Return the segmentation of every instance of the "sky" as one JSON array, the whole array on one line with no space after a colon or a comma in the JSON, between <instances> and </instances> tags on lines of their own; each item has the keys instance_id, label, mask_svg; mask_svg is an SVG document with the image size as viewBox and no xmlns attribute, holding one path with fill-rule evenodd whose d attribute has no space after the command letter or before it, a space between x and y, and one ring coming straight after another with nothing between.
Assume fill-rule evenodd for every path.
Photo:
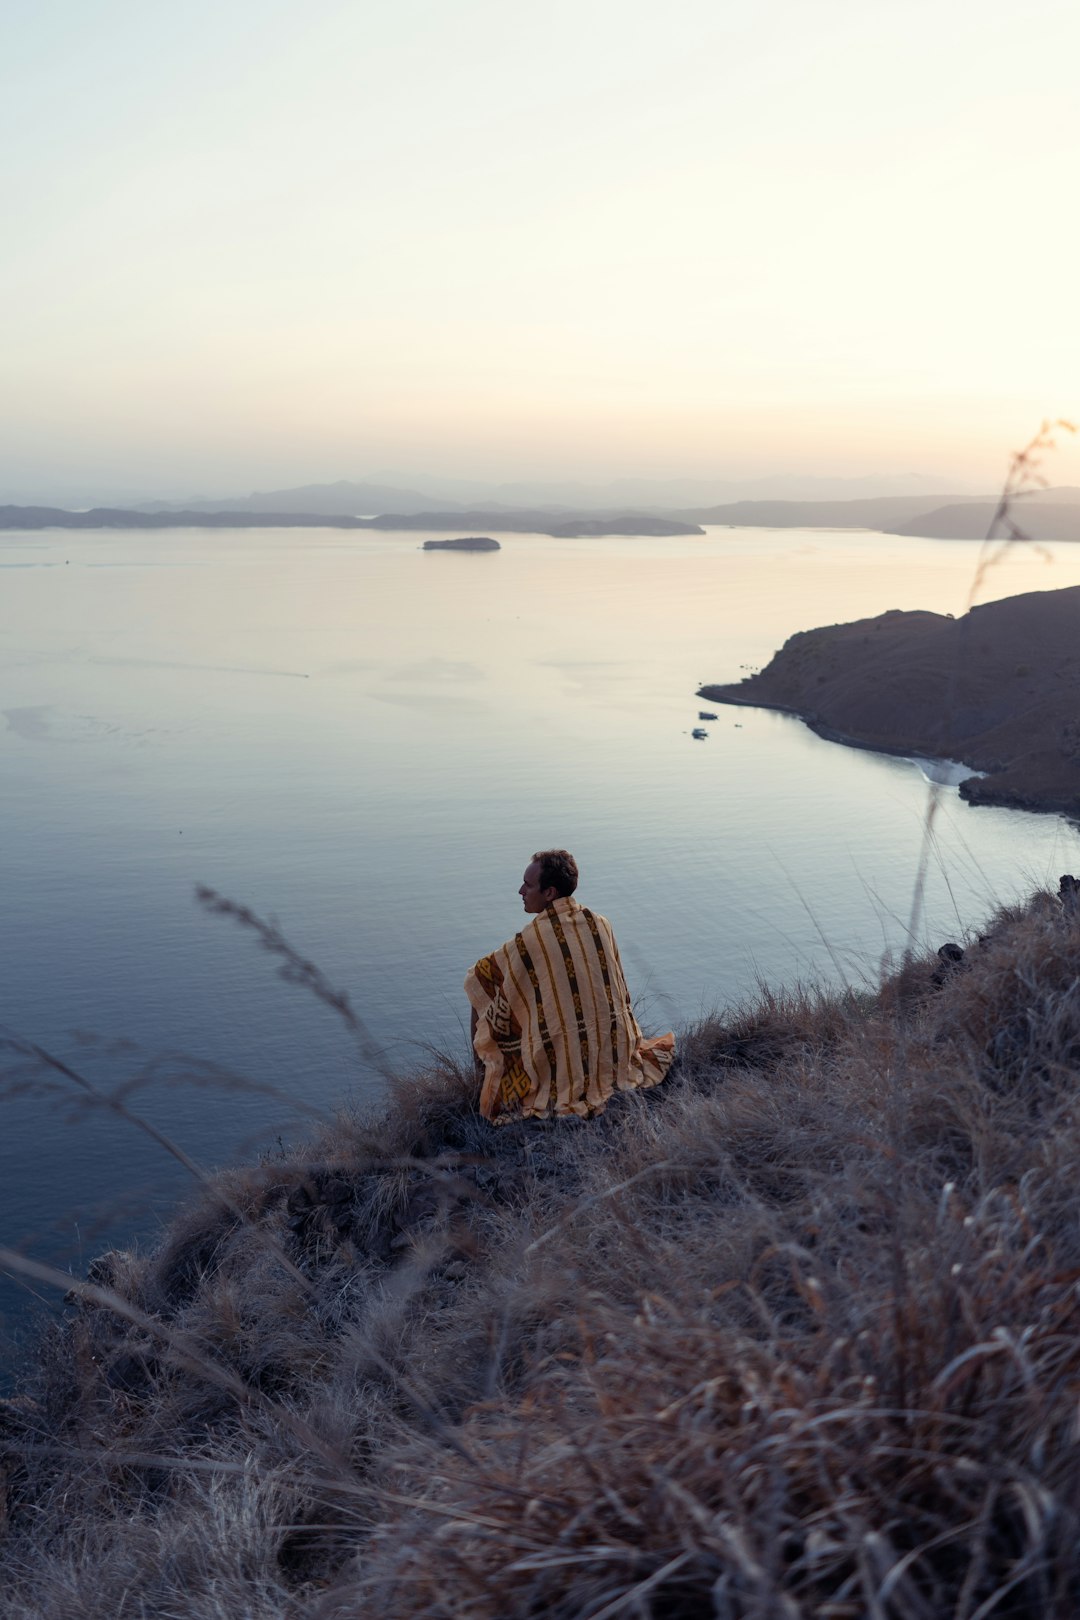
<instances>
[{"instance_id":1,"label":"sky","mask_svg":"<svg viewBox=\"0 0 1080 1620\"><path fill-rule=\"evenodd\" d=\"M1076 186L1080 9L1073 0L666 0L453 0L4 0L0 0L0 499L117 490L145 495L226 494L328 479L420 473L474 478L925 474L948 487L996 486L1008 454L1050 417L1080 415ZM1055 456L1051 481L1080 483L1076 441Z\"/></svg>"}]
</instances>

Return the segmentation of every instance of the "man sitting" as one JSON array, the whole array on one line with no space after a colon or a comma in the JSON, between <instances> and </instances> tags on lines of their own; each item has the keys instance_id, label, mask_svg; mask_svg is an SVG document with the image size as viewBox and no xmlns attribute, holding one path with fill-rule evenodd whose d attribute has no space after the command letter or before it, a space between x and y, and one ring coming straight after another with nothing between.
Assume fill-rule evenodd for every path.
<instances>
[{"instance_id":1,"label":"man sitting","mask_svg":"<svg viewBox=\"0 0 1080 1620\"><path fill-rule=\"evenodd\" d=\"M513 1118L573 1114L583 1117L602 1111L613 1091L653 1086L663 1079L676 1050L673 1033L645 1040L636 1021L610 923L571 898L578 882L577 863L565 849L535 853L526 869L519 892L531 919L513 939L475 964L466 977L465 988L472 1007L472 1044L483 1073L479 1111L496 1125Z\"/></svg>"}]
</instances>

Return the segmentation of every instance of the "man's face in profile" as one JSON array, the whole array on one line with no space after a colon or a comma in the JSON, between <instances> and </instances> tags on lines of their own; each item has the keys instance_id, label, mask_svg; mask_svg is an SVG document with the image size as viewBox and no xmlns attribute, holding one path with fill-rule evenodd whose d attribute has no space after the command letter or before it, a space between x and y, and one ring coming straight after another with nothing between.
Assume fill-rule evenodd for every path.
<instances>
[{"instance_id":1,"label":"man's face in profile","mask_svg":"<svg viewBox=\"0 0 1080 1620\"><path fill-rule=\"evenodd\" d=\"M519 891L526 912L538 913L545 909L553 897L554 891L550 888L541 891L540 884L541 868L540 863L534 860L526 867Z\"/></svg>"}]
</instances>

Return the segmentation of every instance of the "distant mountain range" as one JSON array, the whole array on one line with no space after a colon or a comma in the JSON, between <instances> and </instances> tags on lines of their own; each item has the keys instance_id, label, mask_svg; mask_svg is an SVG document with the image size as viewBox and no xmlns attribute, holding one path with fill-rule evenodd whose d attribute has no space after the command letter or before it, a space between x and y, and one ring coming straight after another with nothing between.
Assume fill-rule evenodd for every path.
<instances>
[{"instance_id":1,"label":"distant mountain range","mask_svg":"<svg viewBox=\"0 0 1080 1620\"><path fill-rule=\"evenodd\" d=\"M660 480L625 478L602 484L562 481L543 481L494 484L462 480L419 477L400 482L390 474L385 478L304 485L237 496L132 502L134 509L150 512L174 510L300 512L353 515L413 514L435 511L546 511L567 513L644 511L674 513L692 505L753 500L842 501L888 496L910 497L917 512L947 501L967 499L965 492L942 495L932 481L911 474L895 479L836 479L785 475L749 480L688 479Z\"/></svg>"},{"instance_id":2,"label":"distant mountain range","mask_svg":"<svg viewBox=\"0 0 1080 1620\"><path fill-rule=\"evenodd\" d=\"M341 482L181 504L160 500L129 507L95 507L83 512L51 506L0 506L0 528L104 528L311 526L413 530L487 530L542 533L562 537L606 534L673 535L701 533L701 525L774 528L847 528L944 539L984 537L997 509L996 497L974 498L942 493L877 495L842 499L749 499L689 508L514 505L457 505L393 485ZM1080 541L1080 487L1068 486L1037 491L1014 502L1010 517L1031 539Z\"/></svg>"},{"instance_id":3,"label":"distant mountain range","mask_svg":"<svg viewBox=\"0 0 1080 1620\"><path fill-rule=\"evenodd\" d=\"M162 500L137 503L135 510L151 513L161 513L179 510L223 512L296 513L355 516L372 516L387 513L418 513L443 509L455 503L429 497L419 492L381 484L341 480L333 483L308 485L251 494L243 497L199 498L181 502Z\"/></svg>"},{"instance_id":4,"label":"distant mountain range","mask_svg":"<svg viewBox=\"0 0 1080 1620\"><path fill-rule=\"evenodd\" d=\"M492 510L504 506L533 509L559 508L577 512L591 509L675 511L681 508L747 500L845 500L887 495L924 496L928 505L943 482L917 474L849 478L793 474L777 474L753 478L688 478L656 479L625 477L601 483L565 480L521 480L496 484L414 475L380 474L377 481L418 491L441 502L444 509L460 503ZM961 489L958 499L978 492Z\"/></svg>"}]
</instances>

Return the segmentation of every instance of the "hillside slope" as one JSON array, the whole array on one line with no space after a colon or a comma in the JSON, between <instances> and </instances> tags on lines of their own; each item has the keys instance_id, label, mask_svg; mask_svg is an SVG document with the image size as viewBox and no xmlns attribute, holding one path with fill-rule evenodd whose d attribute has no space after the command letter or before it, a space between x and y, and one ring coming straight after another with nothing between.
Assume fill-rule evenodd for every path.
<instances>
[{"instance_id":1,"label":"hillside slope","mask_svg":"<svg viewBox=\"0 0 1080 1620\"><path fill-rule=\"evenodd\" d=\"M880 988L825 997L775 995L687 1034L679 1068L657 1091L619 1097L600 1120L491 1129L477 1116L472 1076L445 1063L399 1086L382 1118L342 1120L313 1143L214 1180L172 1224L155 1253L103 1256L19 1401L0 1412L4 1479L0 1564L5 1619L340 1620L370 1613L406 1620L591 1620L622 1615L671 1620L774 1615L926 1620L983 1615L1049 1620L1080 1609L1080 1295L1075 1165L1080 1154L1080 918L1074 881L994 919L982 939L908 965Z\"/></svg>"}]
</instances>

